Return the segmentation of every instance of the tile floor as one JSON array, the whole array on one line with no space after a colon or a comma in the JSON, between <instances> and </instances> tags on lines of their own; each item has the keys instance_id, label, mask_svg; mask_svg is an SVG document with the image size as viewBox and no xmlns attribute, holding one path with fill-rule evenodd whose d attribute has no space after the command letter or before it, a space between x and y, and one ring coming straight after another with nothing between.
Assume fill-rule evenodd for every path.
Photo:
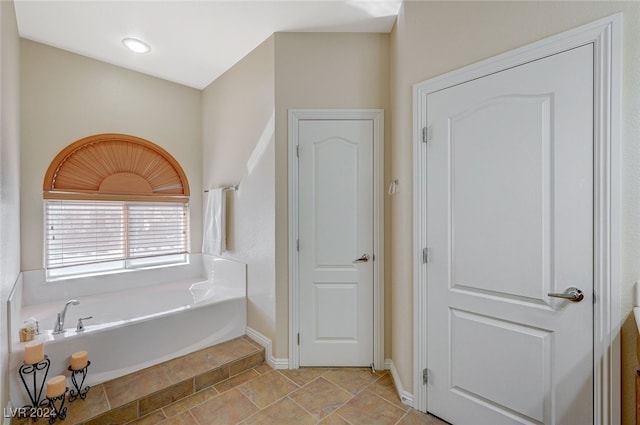
<instances>
[{"instance_id":1,"label":"tile floor","mask_svg":"<svg viewBox=\"0 0 640 425\"><path fill-rule=\"evenodd\" d=\"M432 416L422 414L401 403L389 372L383 371L373 373L368 368L303 368L296 370L274 370L264 363L264 349L252 340L243 336L92 387L86 400L67 403L69 409L65 420L55 422L64 425L321 425L442 425L447 424ZM25 425L34 424L29 419L12 420L13 425Z\"/></svg>"},{"instance_id":2,"label":"tile floor","mask_svg":"<svg viewBox=\"0 0 640 425\"><path fill-rule=\"evenodd\" d=\"M155 413L129 423L131 425L324 425L446 425L433 416L422 414L402 404L398 397L390 373L382 371L374 374L368 369L337 369L307 368L296 370L272 370L267 364L262 364L225 381L164 407Z\"/></svg>"}]
</instances>

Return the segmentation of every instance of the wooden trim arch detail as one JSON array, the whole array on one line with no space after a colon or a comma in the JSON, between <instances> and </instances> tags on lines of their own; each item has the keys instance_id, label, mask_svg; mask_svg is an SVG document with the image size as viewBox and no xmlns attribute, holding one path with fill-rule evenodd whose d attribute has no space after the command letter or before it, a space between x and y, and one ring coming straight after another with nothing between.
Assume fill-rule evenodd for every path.
<instances>
[{"instance_id":1,"label":"wooden trim arch detail","mask_svg":"<svg viewBox=\"0 0 640 425\"><path fill-rule=\"evenodd\" d=\"M43 187L45 198L111 199L138 198L149 200L168 200L187 199L190 193L186 175L174 157L161 147L147 140L134 136L124 134L108 133L86 137L71 144L62 150L51 163L45 175Z\"/></svg>"}]
</instances>

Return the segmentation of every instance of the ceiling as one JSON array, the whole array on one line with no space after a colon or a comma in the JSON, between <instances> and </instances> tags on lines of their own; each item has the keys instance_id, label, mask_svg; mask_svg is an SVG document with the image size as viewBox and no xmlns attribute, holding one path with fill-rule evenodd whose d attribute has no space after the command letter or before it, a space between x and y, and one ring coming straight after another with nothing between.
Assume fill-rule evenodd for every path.
<instances>
[{"instance_id":1,"label":"ceiling","mask_svg":"<svg viewBox=\"0 0 640 425\"><path fill-rule=\"evenodd\" d=\"M18 29L21 37L198 89L203 89L275 32L390 32L402 0L306 0L280 1L260 0L256 1L238 0L227 1L213 0L76 0L72 1L50 0L15 0ZM135 54L121 45L124 37L135 37L143 40L153 48L149 54Z\"/></svg>"}]
</instances>

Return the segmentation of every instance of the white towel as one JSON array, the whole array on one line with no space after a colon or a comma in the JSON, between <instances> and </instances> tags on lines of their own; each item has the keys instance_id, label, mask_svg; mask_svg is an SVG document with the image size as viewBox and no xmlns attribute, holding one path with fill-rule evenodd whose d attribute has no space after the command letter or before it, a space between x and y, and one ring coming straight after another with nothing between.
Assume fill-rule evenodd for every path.
<instances>
[{"instance_id":1,"label":"white towel","mask_svg":"<svg viewBox=\"0 0 640 425\"><path fill-rule=\"evenodd\" d=\"M223 188L212 189L207 192L205 198L204 230L202 252L206 254L221 255L226 249L226 222L225 224L226 208L225 202L226 195Z\"/></svg>"}]
</instances>

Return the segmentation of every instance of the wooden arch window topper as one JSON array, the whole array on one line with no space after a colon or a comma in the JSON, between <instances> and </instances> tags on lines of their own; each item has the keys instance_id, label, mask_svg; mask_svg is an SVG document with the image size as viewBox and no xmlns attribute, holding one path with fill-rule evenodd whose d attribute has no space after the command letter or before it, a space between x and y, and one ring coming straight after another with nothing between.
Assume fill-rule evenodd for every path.
<instances>
[{"instance_id":1,"label":"wooden arch window topper","mask_svg":"<svg viewBox=\"0 0 640 425\"><path fill-rule=\"evenodd\" d=\"M171 201L188 201L189 187L186 175L178 163L167 151L150 141L133 136L121 134L101 134L80 139L64 149L54 158L47 171L44 182L44 198L49 199L92 199L107 200L111 199L128 200Z\"/></svg>"}]
</instances>

